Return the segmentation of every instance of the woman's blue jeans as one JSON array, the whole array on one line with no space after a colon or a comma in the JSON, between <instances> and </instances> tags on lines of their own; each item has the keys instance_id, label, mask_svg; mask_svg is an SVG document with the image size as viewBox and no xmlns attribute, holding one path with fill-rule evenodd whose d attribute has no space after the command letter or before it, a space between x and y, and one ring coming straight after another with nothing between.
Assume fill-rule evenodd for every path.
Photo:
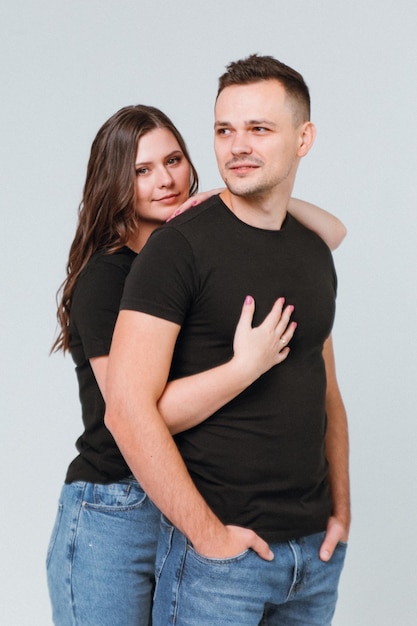
<instances>
[{"instance_id":1,"label":"woman's blue jeans","mask_svg":"<svg viewBox=\"0 0 417 626\"><path fill-rule=\"evenodd\" d=\"M47 578L53 613L53 621L56 626L149 626L154 582L154 566L160 519L160 513L133 477L119 482L105 485L79 482L64 485L59 502L57 517L51 538L47 558Z\"/></svg>"},{"instance_id":2,"label":"woman's blue jeans","mask_svg":"<svg viewBox=\"0 0 417 626\"><path fill-rule=\"evenodd\" d=\"M319 549L325 533L319 533L296 540L270 545L275 557L271 562L263 560L251 549L231 559L215 559L203 557L195 551L183 535L162 518L156 565L157 584L154 600L153 622L155 626L329 626L335 609L338 584L346 552L346 544L339 543L330 562L324 563L319 558Z\"/></svg>"}]
</instances>

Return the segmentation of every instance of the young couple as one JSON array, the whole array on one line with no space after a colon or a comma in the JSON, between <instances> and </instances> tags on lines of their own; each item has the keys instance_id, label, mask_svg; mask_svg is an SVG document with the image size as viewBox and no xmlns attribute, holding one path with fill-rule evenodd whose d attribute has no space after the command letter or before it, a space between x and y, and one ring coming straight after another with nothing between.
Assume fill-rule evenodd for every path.
<instances>
[{"instance_id":1,"label":"young couple","mask_svg":"<svg viewBox=\"0 0 417 626\"><path fill-rule=\"evenodd\" d=\"M336 282L330 251L340 243L346 231L338 219L314 205L290 198L297 168L314 141L315 129L309 118L309 92L300 74L271 57L252 56L231 64L220 80L215 109L215 153L226 189L197 194L198 178L181 134L160 110L141 105L122 108L103 125L93 142L75 237L72 244L58 309L60 332L53 349L70 351L76 365L84 430L77 442L78 455L69 466L48 551L47 567L54 622L57 626L107 624L125 626L150 624L156 571L157 579L153 626L186 625L331 624L349 527L348 451L346 417L336 380L331 339Z\"/></svg>"}]
</instances>

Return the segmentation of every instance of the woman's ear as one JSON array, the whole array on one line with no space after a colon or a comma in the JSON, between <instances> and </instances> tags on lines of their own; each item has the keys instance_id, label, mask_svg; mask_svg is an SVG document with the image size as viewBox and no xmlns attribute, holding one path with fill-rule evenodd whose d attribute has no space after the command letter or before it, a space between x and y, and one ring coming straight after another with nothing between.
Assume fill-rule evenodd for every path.
<instances>
[{"instance_id":1,"label":"woman's ear","mask_svg":"<svg viewBox=\"0 0 417 626\"><path fill-rule=\"evenodd\" d=\"M299 143L297 153L298 156L301 157L305 156L309 151L313 144L316 134L316 128L312 122L308 121L300 126Z\"/></svg>"}]
</instances>

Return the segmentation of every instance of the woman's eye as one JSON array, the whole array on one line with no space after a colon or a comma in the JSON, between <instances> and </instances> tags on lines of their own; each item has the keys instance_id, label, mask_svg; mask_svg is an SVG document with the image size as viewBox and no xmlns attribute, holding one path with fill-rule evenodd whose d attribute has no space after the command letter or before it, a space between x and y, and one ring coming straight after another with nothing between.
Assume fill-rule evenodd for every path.
<instances>
[{"instance_id":1,"label":"woman's eye","mask_svg":"<svg viewBox=\"0 0 417 626\"><path fill-rule=\"evenodd\" d=\"M168 158L167 164L170 165L174 165L180 162L181 162L182 158L179 156L175 156L177 157L173 157L169 159Z\"/></svg>"},{"instance_id":2,"label":"woman's eye","mask_svg":"<svg viewBox=\"0 0 417 626\"><path fill-rule=\"evenodd\" d=\"M136 169L136 175L143 175L148 173L149 171L149 169L144 167L145 168L140 168Z\"/></svg>"}]
</instances>

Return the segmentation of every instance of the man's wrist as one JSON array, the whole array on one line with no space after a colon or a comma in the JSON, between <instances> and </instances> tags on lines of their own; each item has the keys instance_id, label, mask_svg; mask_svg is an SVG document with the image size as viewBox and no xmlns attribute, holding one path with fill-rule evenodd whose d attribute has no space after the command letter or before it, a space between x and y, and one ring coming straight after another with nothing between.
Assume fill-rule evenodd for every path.
<instances>
[{"instance_id":1,"label":"man's wrist","mask_svg":"<svg viewBox=\"0 0 417 626\"><path fill-rule=\"evenodd\" d=\"M348 528L350 527L351 519L351 514L350 507L345 507L335 508L332 514L332 518L333 517L343 525Z\"/></svg>"},{"instance_id":2,"label":"man's wrist","mask_svg":"<svg viewBox=\"0 0 417 626\"><path fill-rule=\"evenodd\" d=\"M194 533L189 533L188 538L194 549L201 554L205 555L213 552L217 552L217 547L223 544L227 539L227 531L225 526L216 518L202 527L201 527Z\"/></svg>"},{"instance_id":3,"label":"man's wrist","mask_svg":"<svg viewBox=\"0 0 417 626\"><path fill-rule=\"evenodd\" d=\"M340 533L342 534L341 539L343 541L347 541L349 535L351 519L350 512L334 512L329 520L329 528L331 524L334 527L336 524L340 529Z\"/></svg>"}]
</instances>

